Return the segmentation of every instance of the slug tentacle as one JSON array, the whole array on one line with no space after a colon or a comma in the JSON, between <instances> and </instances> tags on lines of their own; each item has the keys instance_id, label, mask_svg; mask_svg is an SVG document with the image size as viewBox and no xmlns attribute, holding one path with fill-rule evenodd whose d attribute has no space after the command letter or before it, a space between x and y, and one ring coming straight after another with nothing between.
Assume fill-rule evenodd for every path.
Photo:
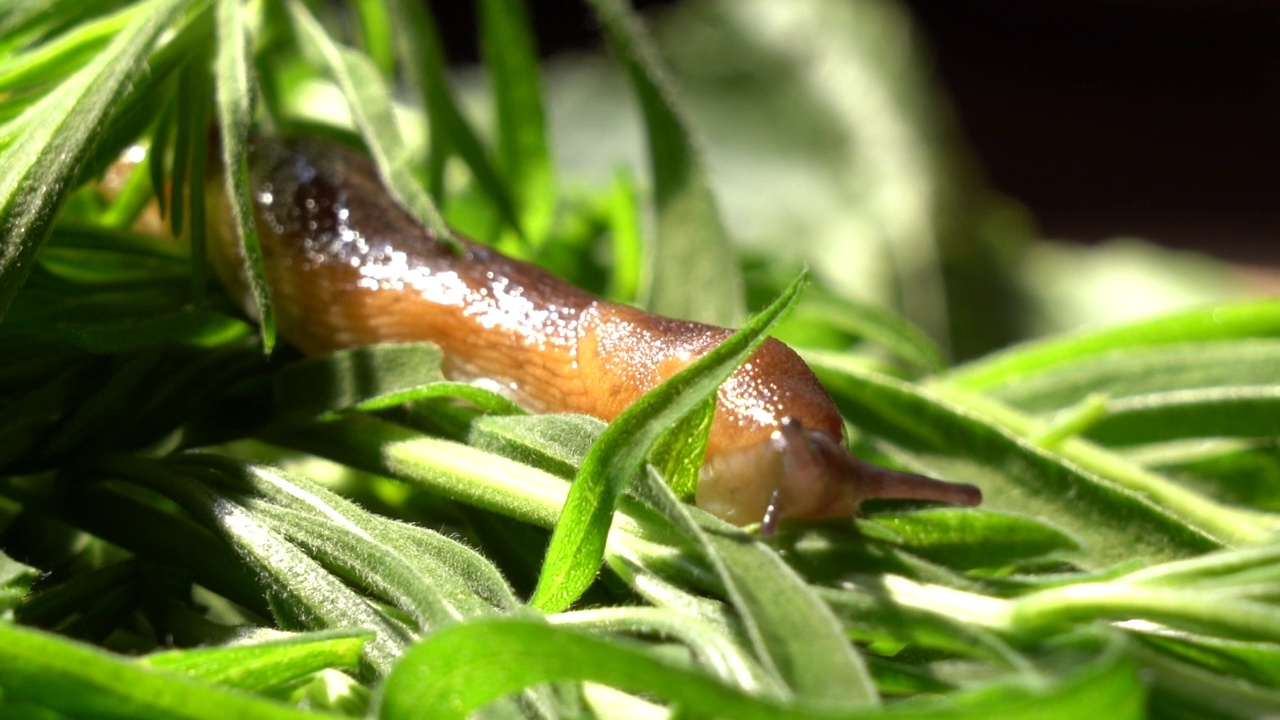
<instances>
[{"instance_id":1,"label":"slug tentacle","mask_svg":"<svg viewBox=\"0 0 1280 720\"><path fill-rule=\"evenodd\" d=\"M371 161L351 149L317 140L258 139L250 163L257 226L281 335L310 355L379 342L428 340L443 348L445 374L452 379L482 382L536 412L576 412L610 421L643 394L696 360L731 335L731 330L658 316L597 298L532 265L514 260L460 237L460 249L442 242L413 220L381 186ZM741 525L764 521L767 533L782 519L856 515L861 502L872 497L911 498L977 505L978 489L895 472L859 461L841 447L842 419L816 377L794 351L770 338L720 388L696 499L699 507ZM251 309L240 248L221 181L208 182L210 217L223 219L210 227L212 264L231 292Z\"/></svg>"}]
</instances>

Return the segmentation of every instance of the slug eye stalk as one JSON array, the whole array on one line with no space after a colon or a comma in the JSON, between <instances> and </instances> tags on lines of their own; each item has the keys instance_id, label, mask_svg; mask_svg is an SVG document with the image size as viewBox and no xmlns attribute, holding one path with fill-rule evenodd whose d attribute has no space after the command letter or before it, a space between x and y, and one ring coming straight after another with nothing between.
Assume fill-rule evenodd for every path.
<instances>
[{"instance_id":1,"label":"slug eye stalk","mask_svg":"<svg viewBox=\"0 0 1280 720\"><path fill-rule=\"evenodd\" d=\"M924 476L896 471L868 463L854 456L827 433L805 429L800 420L785 416L770 438L770 446L780 459L778 476L761 524L761 535L768 537L774 533L780 520L790 518L852 517L859 514L862 502L871 499L911 499L943 502L966 506L978 506L983 496L978 488L969 484L951 483Z\"/></svg>"}]
</instances>

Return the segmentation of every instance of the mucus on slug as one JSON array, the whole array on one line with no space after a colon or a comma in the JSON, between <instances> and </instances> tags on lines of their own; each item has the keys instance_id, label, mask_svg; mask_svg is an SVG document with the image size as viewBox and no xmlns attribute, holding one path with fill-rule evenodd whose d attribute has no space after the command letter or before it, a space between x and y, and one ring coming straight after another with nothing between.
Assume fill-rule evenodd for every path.
<instances>
[{"instance_id":1,"label":"mucus on slug","mask_svg":"<svg viewBox=\"0 0 1280 720\"><path fill-rule=\"evenodd\" d=\"M534 412L578 412L609 421L645 393L716 346L733 331L659 316L597 298L537 268L460 237L461 252L445 245L400 208L380 184L371 162L357 151L318 140L258 138L251 154L251 178L255 214L281 335L310 355L379 342L426 340L440 345L445 355L444 373L453 380L486 381ZM783 519L853 516L868 498L920 499L976 506L982 497L977 488L889 470L860 461L841 446L843 423L829 396L794 350L770 338L721 386L696 496L698 506L740 526L761 521L767 534ZM232 223L224 220L210 226L210 256L216 271L233 294L250 308L239 242ZM221 182L208 182L210 218L231 217Z\"/></svg>"}]
</instances>

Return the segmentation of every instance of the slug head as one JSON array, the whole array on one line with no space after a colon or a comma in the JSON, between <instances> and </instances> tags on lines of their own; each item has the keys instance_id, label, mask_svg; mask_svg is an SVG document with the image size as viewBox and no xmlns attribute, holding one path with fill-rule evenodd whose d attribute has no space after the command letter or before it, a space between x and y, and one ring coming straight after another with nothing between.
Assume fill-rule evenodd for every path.
<instances>
[{"instance_id":1,"label":"slug head","mask_svg":"<svg viewBox=\"0 0 1280 720\"><path fill-rule=\"evenodd\" d=\"M770 535L782 519L852 517L859 514L861 504L868 499L919 499L976 507L981 501L981 491L973 485L950 483L923 476L895 471L862 461L847 451L836 439L824 432L806 429L799 421L789 417L783 419L768 441L709 459L702 469L696 500L699 507L738 525L761 521L763 535Z\"/></svg>"}]
</instances>

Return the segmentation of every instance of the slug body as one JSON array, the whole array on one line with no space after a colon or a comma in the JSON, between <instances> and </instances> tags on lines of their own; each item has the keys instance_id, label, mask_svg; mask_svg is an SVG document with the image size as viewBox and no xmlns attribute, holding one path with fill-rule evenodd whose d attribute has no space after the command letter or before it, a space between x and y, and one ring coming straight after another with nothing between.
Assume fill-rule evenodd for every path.
<instances>
[{"instance_id":1,"label":"slug body","mask_svg":"<svg viewBox=\"0 0 1280 720\"><path fill-rule=\"evenodd\" d=\"M316 140L263 140L250 157L255 215L281 335L310 355L381 342L432 341L445 351L444 373L451 379L481 383L504 394L533 412L577 412L609 421L645 393L722 342L732 331L699 323L671 319L601 300L535 267L461 238L457 251L417 224L384 190L369 159L350 149ZM770 338L721 386L697 494L697 505L737 525L763 521L768 531L781 519L853 516L863 500L874 497L930 499L975 506L980 500L978 489L892 471L859 461L841 447L842 420L827 394L799 356L781 342ZM251 307L239 243L230 221L212 226L210 250L216 271L247 307ZM210 217L231 217L219 183L210 183Z\"/></svg>"}]
</instances>

